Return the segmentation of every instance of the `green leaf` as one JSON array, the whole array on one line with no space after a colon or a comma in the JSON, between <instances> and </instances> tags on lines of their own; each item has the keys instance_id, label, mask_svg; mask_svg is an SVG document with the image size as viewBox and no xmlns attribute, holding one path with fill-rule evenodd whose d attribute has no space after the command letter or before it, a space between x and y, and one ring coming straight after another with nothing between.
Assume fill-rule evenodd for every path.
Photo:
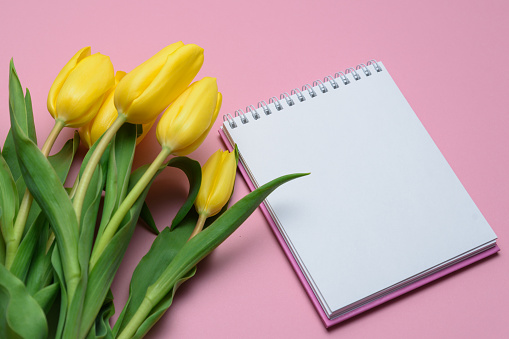
<instances>
[{"instance_id":1,"label":"green leaf","mask_svg":"<svg viewBox=\"0 0 509 339\"><path fill-rule=\"evenodd\" d=\"M25 104L26 114L25 118L26 124L26 133L32 141L37 145L37 141L35 125L33 115L32 103L31 98L30 92L27 87L25 97ZM11 67L14 67L13 63Z\"/></svg>"},{"instance_id":2,"label":"green leaf","mask_svg":"<svg viewBox=\"0 0 509 339\"><path fill-rule=\"evenodd\" d=\"M47 251L47 244L51 231L49 224L46 222L44 227L42 227L42 231L38 240L35 250L26 279L26 285L29 292L33 295L50 284L53 280L54 271L51 262L52 254L55 248L55 244L53 243Z\"/></svg>"},{"instance_id":3,"label":"green leaf","mask_svg":"<svg viewBox=\"0 0 509 339\"><path fill-rule=\"evenodd\" d=\"M144 337L153 326L162 316L171 305L178 287L182 285L186 281L191 278L196 274L196 265L192 269L178 279L168 294L166 294L160 302L153 308L151 313L138 329L132 339L139 339Z\"/></svg>"},{"instance_id":4,"label":"green leaf","mask_svg":"<svg viewBox=\"0 0 509 339\"><path fill-rule=\"evenodd\" d=\"M144 222L146 226L146 228L154 234L157 235L159 234L159 231L156 225L149 208L145 201L144 202L140 213L140 217Z\"/></svg>"},{"instance_id":5,"label":"green leaf","mask_svg":"<svg viewBox=\"0 0 509 339\"><path fill-rule=\"evenodd\" d=\"M20 91L11 91L9 94L11 110L11 126L20 168L26 184L32 195L44 212L54 231L62 261L66 284L71 284L66 288L74 288L76 283L80 276L80 268L77 255L78 229L77 219L69 197L62 185L56 173L37 146L25 133L18 123L16 112L25 110L24 103L19 97ZM10 88L21 88L13 66L12 65L10 77Z\"/></svg>"},{"instance_id":6,"label":"green leaf","mask_svg":"<svg viewBox=\"0 0 509 339\"><path fill-rule=\"evenodd\" d=\"M177 168L183 171L186 175L190 184L188 196L186 200L173 219L171 228L172 228L179 224L189 212L193 205L200 188L201 180L201 166L198 162L187 157L173 157L167 164L167 166ZM147 225L149 230L156 234L160 234L148 207L145 202L141 211L141 218Z\"/></svg>"},{"instance_id":7,"label":"green leaf","mask_svg":"<svg viewBox=\"0 0 509 339\"><path fill-rule=\"evenodd\" d=\"M109 320L115 311L113 300L113 296L110 289L105 300L87 337L87 339L100 339L104 338L108 339L112 339L114 338L111 327L109 323Z\"/></svg>"},{"instance_id":8,"label":"green leaf","mask_svg":"<svg viewBox=\"0 0 509 339\"><path fill-rule=\"evenodd\" d=\"M114 334L116 335L121 332L133 316L143 300L149 286L156 282L165 267L166 268L187 241L193 230L197 220L197 216L190 213L182 222L179 226L170 231L170 227L166 227L156 238L147 254L141 260L138 264L133 274L130 284L129 295L129 299L125 306L114 327Z\"/></svg>"},{"instance_id":9,"label":"green leaf","mask_svg":"<svg viewBox=\"0 0 509 339\"><path fill-rule=\"evenodd\" d=\"M27 291L22 281L21 281L13 275L2 265L0 265L0 338L24 338L29 339L42 338L46 338L48 330L45 316L43 311L37 302Z\"/></svg>"},{"instance_id":10,"label":"green leaf","mask_svg":"<svg viewBox=\"0 0 509 339\"><path fill-rule=\"evenodd\" d=\"M77 338L83 319L83 309L85 305L85 298L88 285L88 262L90 257L98 211L102 193L102 188L104 185L103 167L99 164L94 172L84 199L83 208L83 213L80 231L80 235L78 248L79 262L82 268L81 273L81 277L75 293L71 300L71 304L67 313L63 334L63 338Z\"/></svg>"},{"instance_id":11,"label":"green leaf","mask_svg":"<svg viewBox=\"0 0 509 339\"><path fill-rule=\"evenodd\" d=\"M141 305L137 311L146 312L145 320L140 324L133 324L138 327L134 334L128 333L134 338L140 338L144 336L153 325L162 315L170 304L176 289L182 282L194 274L196 264L207 255L234 232L260 204L269 194L282 184L306 174L293 174L278 178L266 184L250 193L227 210L208 227L184 244L166 268L157 281L148 287L144 301L150 303L156 303L150 310L144 309ZM127 322L124 318L123 322L127 327Z\"/></svg>"},{"instance_id":12,"label":"green leaf","mask_svg":"<svg viewBox=\"0 0 509 339\"><path fill-rule=\"evenodd\" d=\"M62 338L62 334L66 318L66 313L68 305L68 296L65 287L65 280L61 262L59 250L55 247L52 253L51 257L51 261L54 271L55 281L59 284L60 288L60 313L58 318L57 327L55 331L55 338L58 339Z\"/></svg>"},{"instance_id":13,"label":"green leaf","mask_svg":"<svg viewBox=\"0 0 509 339\"><path fill-rule=\"evenodd\" d=\"M39 242L42 237L40 236L43 228L48 226L47 220L44 214L39 214L39 216L33 225L31 226L20 244L12 265L10 271L21 280L24 281L28 272L32 258L37 247L37 243Z\"/></svg>"},{"instance_id":14,"label":"green leaf","mask_svg":"<svg viewBox=\"0 0 509 339\"><path fill-rule=\"evenodd\" d=\"M66 181L67 177L79 145L80 140L79 137L79 133L75 131L73 138L67 141L59 152L53 155L48 157L49 162L55 171L62 184Z\"/></svg>"},{"instance_id":15,"label":"green leaf","mask_svg":"<svg viewBox=\"0 0 509 339\"><path fill-rule=\"evenodd\" d=\"M18 196L16 186L9 168L2 155L0 155L0 225L3 238L7 244L9 240L14 238L13 227L18 208ZM2 265L4 262L2 259Z\"/></svg>"},{"instance_id":16,"label":"green leaf","mask_svg":"<svg viewBox=\"0 0 509 339\"><path fill-rule=\"evenodd\" d=\"M190 187L188 197L183 205L178 212L173 220L170 228L174 227L180 223L188 213L191 208L192 208L198 194L201 183L201 166L198 162L187 157L175 157L168 162L168 166L178 168L182 170L186 175L189 181Z\"/></svg>"},{"instance_id":17,"label":"green leaf","mask_svg":"<svg viewBox=\"0 0 509 339\"><path fill-rule=\"evenodd\" d=\"M103 303L108 292L116 272L127 249L128 245L133 233L143 204L151 184L157 175L161 172L163 168L160 169L131 208L123 220L117 232L107 246L94 267L89 274L84 306L82 316L79 337L83 337L87 335ZM129 191L137 183L149 166L143 166L132 173L129 185Z\"/></svg>"},{"instance_id":18,"label":"green leaf","mask_svg":"<svg viewBox=\"0 0 509 339\"><path fill-rule=\"evenodd\" d=\"M0 231L0 265L4 265L5 261L6 249L6 247L4 239ZM0 208L0 216L2 212Z\"/></svg>"},{"instance_id":19,"label":"green leaf","mask_svg":"<svg viewBox=\"0 0 509 339\"><path fill-rule=\"evenodd\" d=\"M59 291L60 287L58 283L53 283L38 291L34 296L34 298L46 314L47 313L48 313L54 302Z\"/></svg>"},{"instance_id":20,"label":"green leaf","mask_svg":"<svg viewBox=\"0 0 509 339\"><path fill-rule=\"evenodd\" d=\"M134 157L136 142L136 133L137 125L125 123L116 134L112 142L109 154L108 169L106 181L106 192L104 201L102 217L98 233L98 238L103 233L104 229L115 212L126 196L130 177L132 164Z\"/></svg>"},{"instance_id":21,"label":"green leaf","mask_svg":"<svg viewBox=\"0 0 509 339\"><path fill-rule=\"evenodd\" d=\"M10 129L8 133L1 153L9 167L13 177L16 182L21 177L21 170L20 170L16 154L13 136L12 133L12 129Z\"/></svg>"},{"instance_id":22,"label":"green leaf","mask_svg":"<svg viewBox=\"0 0 509 339\"><path fill-rule=\"evenodd\" d=\"M10 62L9 85L9 109L11 113L15 114L20 127L27 136L35 143L37 143L30 93L27 88L26 96L23 95L23 91L17 75L12 58ZM21 172L16 155L16 152L11 127L4 144L2 153L12 173L15 183L21 176ZM12 110L15 105L16 109Z\"/></svg>"},{"instance_id":23,"label":"green leaf","mask_svg":"<svg viewBox=\"0 0 509 339\"><path fill-rule=\"evenodd\" d=\"M24 281L35 251L35 246L42 228L47 224L47 220L44 214L41 214L41 210L37 203L33 203L31 208L30 213L25 226L25 233L13 263L11 270L17 277ZM48 158L49 162L55 171L61 183L64 183L66 179L79 144L79 136L77 131L72 139L68 140L59 152ZM24 194L26 187L22 177L18 180L17 187ZM43 277L47 277L47 269L51 267L49 258L48 257L44 272L38 272ZM43 244L44 249L41 255L46 256L45 250L46 244Z\"/></svg>"},{"instance_id":24,"label":"green leaf","mask_svg":"<svg viewBox=\"0 0 509 339\"><path fill-rule=\"evenodd\" d=\"M97 166L88 187L83 203L80 223L78 253L78 258L81 269L81 277L78 283L76 290L66 314L64 314L65 322L63 329L59 328L61 337L70 338L78 337L78 333L82 325L83 317L82 317L89 277L88 266L89 259L93 242L94 234L99 207L106 176L111 145L108 145ZM82 176L85 169L91 156L95 150L98 143L96 142L88 151L81 165L79 176Z\"/></svg>"}]
</instances>

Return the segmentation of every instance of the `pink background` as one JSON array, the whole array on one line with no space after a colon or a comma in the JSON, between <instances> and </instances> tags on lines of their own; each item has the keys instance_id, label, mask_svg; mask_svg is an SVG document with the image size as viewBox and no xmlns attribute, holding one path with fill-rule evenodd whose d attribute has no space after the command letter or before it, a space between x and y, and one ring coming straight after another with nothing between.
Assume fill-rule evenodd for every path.
<instances>
[{"instance_id":1,"label":"pink background","mask_svg":"<svg viewBox=\"0 0 509 339\"><path fill-rule=\"evenodd\" d=\"M245 224L199 266L197 276L178 290L174 304L150 333L149 338L432 338L464 338L499 337L509 332L509 261L506 252L509 247L509 136L509 69L505 61L509 53L509 3L505 1L332 1L302 1L207 2L129 1L88 1L86 5L67 2L3 2L0 6L0 80L0 103L4 108L0 116L0 140L4 140L9 128L7 86L9 58L13 57L23 85L31 89L39 141L43 142L52 125L52 119L46 109L46 93L59 70L75 52L84 46L91 45L93 51L109 55L117 70L129 71L165 45L180 40L201 45L205 50L205 63L198 77L215 76L224 97L222 113L228 113L373 58L382 61L478 206L499 237L500 253L330 329L325 329L260 212L256 211ZM157 180L148 198L160 229L169 224L179 203L185 199L187 187L180 172L167 169ZM142 227L136 232L113 286L118 315L127 298L129 280L136 264L150 246L153 236ZM191 156L203 163L218 147L224 147L216 132L222 123L219 118L205 144ZM151 161L159 149L153 130L139 148L135 167ZM233 201L238 200L248 192L246 183L240 178L236 183ZM73 133L67 129L59 139L59 146Z\"/></svg>"}]
</instances>

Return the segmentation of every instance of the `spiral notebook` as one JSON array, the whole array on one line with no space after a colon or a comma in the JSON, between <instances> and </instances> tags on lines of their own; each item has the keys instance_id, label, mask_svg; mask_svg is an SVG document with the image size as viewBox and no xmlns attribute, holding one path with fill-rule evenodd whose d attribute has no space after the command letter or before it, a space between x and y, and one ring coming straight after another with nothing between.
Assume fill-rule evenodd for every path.
<instances>
[{"instance_id":1,"label":"spiral notebook","mask_svg":"<svg viewBox=\"0 0 509 339\"><path fill-rule=\"evenodd\" d=\"M225 116L220 133L230 149L237 143L240 156L240 169L252 190L281 175L309 171L310 175L291 182L278 189L267 198L262 209L284 251L321 317L327 327L340 322L498 251L496 236L444 158L381 62L371 61L302 87L269 100Z\"/></svg>"}]
</instances>

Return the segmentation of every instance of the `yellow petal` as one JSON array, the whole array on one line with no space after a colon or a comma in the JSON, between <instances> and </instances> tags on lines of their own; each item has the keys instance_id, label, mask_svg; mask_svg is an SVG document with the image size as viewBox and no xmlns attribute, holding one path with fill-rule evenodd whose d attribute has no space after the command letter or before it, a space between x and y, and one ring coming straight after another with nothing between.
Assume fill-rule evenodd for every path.
<instances>
[{"instance_id":1,"label":"yellow petal","mask_svg":"<svg viewBox=\"0 0 509 339\"><path fill-rule=\"evenodd\" d=\"M219 92L217 96L217 101L214 113L211 120L210 124L207 130L194 142L190 145L181 149L178 149L174 151L173 152L174 155L181 156L187 155L191 153L197 149L203 142L212 128L220 110L222 103L222 94Z\"/></svg>"},{"instance_id":2,"label":"yellow petal","mask_svg":"<svg viewBox=\"0 0 509 339\"><path fill-rule=\"evenodd\" d=\"M94 117L101 106L103 100L108 91L114 84L114 77L113 66L110 61L109 57L96 53L80 61L68 76L58 95L56 103L56 110L59 118L66 122L66 125L72 127L78 127L87 123Z\"/></svg>"},{"instance_id":3,"label":"yellow petal","mask_svg":"<svg viewBox=\"0 0 509 339\"><path fill-rule=\"evenodd\" d=\"M119 111L125 114L129 109L134 100L138 98L147 88L163 67L167 60L169 55L179 48L185 45L181 42L178 42L167 46L130 72L129 72L117 88L115 96L115 105Z\"/></svg>"},{"instance_id":4,"label":"yellow petal","mask_svg":"<svg viewBox=\"0 0 509 339\"><path fill-rule=\"evenodd\" d=\"M202 183L197 198L195 202L195 206L199 214L204 214L208 216L212 216L218 213L228 201L232 193L235 179L236 167L235 153L226 151L218 150L207 160L202 169Z\"/></svg>"},{"instance_id":5,"label":"yellow petal","mask_svg":"<svg viewBox=\"0 0 509 339\"><path fill-rule=\"evenodd\" d=\"M115 86L111 87L105 96L100 108L94 118L88 123L80 128L79 131L81 137L88 148L89 148L98 140L117 118L118 114L113 102L114 93L116 85L118 85L119 81L127 74L122 71L117 71L115 75Z\"/></svg>"},{"instance_id":6,"label":"yellow petal","mask_svg":"<svg viewBox=\"0 0 509 339\"><path fill-rule=\"evenodd\" d=\"M94 144L114 122L117 119L118 115L117 111L114 105L114 97L115 87L110 89L105 98L102 105L91 123L92 124L91 133L91 143ZM126 73L121 71L118 71L115 76L115 82L118 84L120 80L124 77Z\"/></svg>"},{"instance_id":7,"label":"yellow petal","mask_svg":"<svg viewBox=\"0 0 509 339\"><path fill-rule=\"evenodd\" d=\"M93 144L91 140L90 131L91 127L90 123L79 128L78 130L80 137L80 139L87 148L90 148Z\"/></svg>"},{"instance_id":8,"label":"yellow petal","mask_svg":"<svg viewBox=\"0 0 509 339\"><path fill-rule=\"evenodd\" d=\"M54 81L50 89L48 96L47 102L47 106L48 110L55 120L57 118L56 107L57 96L61 89L68 76L80 61L86 57L90 56L91 52L91 47L84 47L73 56L69 61L61 70Z\"/></svg>"},{"instance_id":9,"label":"yellow petal","mask_svg":"<svg viewBox=\"0 0 509 339\"><path fill-rule=\"evenodd\" d=\"M207 203L210 215L212 216L218 213L228 201L233 190L235 180L236 166L235 154L225 151L223 154L221 166L221 173L215 179L214 188L209 197Z\"/></svg>"},{"instance_id":10,"label":"yellow petal","mask_svg":"<svg viewBox=\"0 0 509 339\"><path fill-rule=\"evenodd\" d=\"M182 149L188 147L196 141L206 132L210 125L217 105L217 100L218 96L216 79L207 77L191 85L164 113L157 127L157 138L161 145L168 147L175 153Z\"/></svg>"},{"instance_id":11,"label":"yellow petal","mask_svg":"<svg viewBox=\"0 0 509 339\"><path fill-rule=\"evenodd\" d=\"M166 62L157 75L150 83L143 93L138 96L124 113L127 115L127 122L134 123L145 123L154 119L172 102L182 93L191 82L200 69L203 63L203 49L197 45L189 44L178 49L168 56Z\"/></svg>"}]
</instances>

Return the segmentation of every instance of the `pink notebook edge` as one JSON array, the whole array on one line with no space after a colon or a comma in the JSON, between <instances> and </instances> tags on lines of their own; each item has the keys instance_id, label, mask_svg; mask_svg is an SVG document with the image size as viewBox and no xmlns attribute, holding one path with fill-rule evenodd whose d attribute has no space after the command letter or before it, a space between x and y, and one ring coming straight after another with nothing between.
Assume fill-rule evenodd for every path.
<instances>
[{"instance_id":1,"label":"pink notebook edge","mask_svg":"<svg viewBox=\"0 0 509 339\"><path fill-rule=\"evenodd\" d=\"M384 303L438 279L483 259L498 252L500 249L497 245L448 267L384 296L333 319L329 319L326 314L290 250L264 204L259 206L268 223L291 265L318 314L326 328L333 326ZM250 190L253 191L255 188L246 171L242 164L239 161L238 168ZM219 135L230 152L233 148L222 129L219 129Z\"/></svg>"}]
</instances>

